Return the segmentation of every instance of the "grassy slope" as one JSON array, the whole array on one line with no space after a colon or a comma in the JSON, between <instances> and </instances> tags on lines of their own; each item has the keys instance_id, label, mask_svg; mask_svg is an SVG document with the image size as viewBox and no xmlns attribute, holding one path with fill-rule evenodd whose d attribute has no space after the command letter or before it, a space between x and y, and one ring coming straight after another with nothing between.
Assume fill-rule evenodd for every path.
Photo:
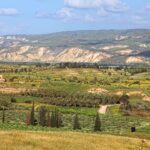
<instances>
[{"instance_id":1,"label":"grassy slope","mask_svg":"<svg viewBox=\"0 0 150 150\"><path fill-rule=\"evenodd\" d=\"M132 138L115 136L107 135L89 134L65 132L47 132L49 133L43 132L19 132L15 131L7 132L1 131L0 134L1 143L4 143L0 145L0 150L50 150L48 149L55 150L101 150L115 150L119 148L119 150L138 150L142 144L142 141L138 139ZM144 146L143 150L149 150L150 148L150 140L149 142L148 140L144 142Z\"/></svg>"}]
</instances>

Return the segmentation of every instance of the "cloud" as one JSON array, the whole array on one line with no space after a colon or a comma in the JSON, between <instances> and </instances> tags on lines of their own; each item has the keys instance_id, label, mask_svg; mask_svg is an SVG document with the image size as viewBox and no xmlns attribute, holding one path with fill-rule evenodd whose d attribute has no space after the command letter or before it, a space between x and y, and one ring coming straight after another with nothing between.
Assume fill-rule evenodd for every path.
<instances>
[{"instance_id":1,"label":"cloud","mask_svg":"<svg viewBox=\"0 0 150 150\"><path fill-rule=\"evenodd\" d=\"M68 7L79 8L79 9L86 8L94 8L98 9L101 8L108 10L106 11L110 11L115 12L120 11L118 12L126 10L128 8L126 4L120 0L64 0L64 2Z\"/></svg>"},{"instance_id":2,"label":"cloud","mask_svg":"<svg viewBox=\"0 0 150 150\"><path fill-rule=\"evenodd\" d=\"M109 16L109 17L113 15L113 14L116 15L125 12L127 12L128 8L128 6L120 0L64 0L64 5L65 7L60 9L55 12L51 12L43 11L36 12L36 16L37 18L46 19L57 19L65 21L71 21L76 22L74 21L87 22L100 22Z\"/></svg>"},{"instance_id":3,"label":"cloud","mask_svg":"<svg viewBox=\"0 0 150 150\"><path fill-rule=\"evenodd\" d=\"M58 17L62 19L69 18L67 19L72 18L76 18L77 16L77 15L74 11L73 9L69 8L62 8L62 9L56 12L56 17Z\"/></svg>"},{"instance_id":4,"label":"cloud","mask_svg":"<svg viewBox=\"0 0 150 150\"><path fill-rule=\"evenodd\" d=\"M0 8L0 16L15 16L19 14L18 10L14 8Z\"/></svg>"},{"instance_id":5,"label":"cloud","mask_svg":"<svg viewBox=\"0 0 150 150\"><path fill-rule=\"evenodd\" d=\"M35 14L37 18L47 19L51 17L51 14L45 11L39 11L41 12L36 12Z\"/></svg>"},{"instance_id":6,"label":"cloud","mask_svg":"<svg viewBox=\"0 0 150 150\"><path fill-rule=\"evenodd\" d=\"M78 16L74 11L74 9L70 8L63 8L53 13L45 12L46 11L40 12L36 12L36 16L37 18L46 19L59 19L67 21L65 20L71 20L76 18L77 20Z\"/></svg>"},{"instance_id":7,"label":"cloud","mask_svg":"<svg viewBox=\"0 0 150 150\"><path fill-rule=\"evenodd\" d=\"M150 9L150 3L148 3L145 7L146 9Z\"/></svg>"}]
</instances>

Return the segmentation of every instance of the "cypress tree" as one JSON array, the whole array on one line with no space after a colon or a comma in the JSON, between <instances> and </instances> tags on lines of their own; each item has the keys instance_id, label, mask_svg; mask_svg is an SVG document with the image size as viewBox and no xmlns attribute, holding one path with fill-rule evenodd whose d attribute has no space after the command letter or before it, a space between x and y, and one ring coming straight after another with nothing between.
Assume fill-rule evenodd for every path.
<instances>
[{"instance_id":1,"label":"cypress tree","mask_svg":"<svg viewBox=\"0 0 150 150\"><path fill-rule=\"evenodd\" d=\"M54 111L52 111L50 119L51 123L51 127L53 127L60 128L62 125L62 120L61 115L56 108Z\"/></svg>"},{"instance_id":2,"label":"cypress tree","mask_svg":"<svg viewBox=\"0 0 150 150\"><path fill-rule=\"evenodd\" d=\"M97 113L96 116L94 128L94 131L101 131L101 123L99 115L99 113Z\"/></svg>"},{"instance_id":3,"label":"cypress tree","mask_svg":"<svg viewBox=\"0 0 150 150\"><path fill-rule=\"evenodd\" d=\"M80 130L81 128L78 116L78 115L77 113L74 117L73 125L73 129L76 130Z\"/></svg>"},{"instance_id":4,"label":"cypress tree","mask_svg":"<svg viewBox=\"0 0 150 150\"><path fill-rule=\"evenodd\" d=\"M62 126L62 118L61 113L57 112L57 128L63 127Z\"/></svg>"},{"instance_id":5,"label":"cypress tree","mask_svg":"<svg viewBox=\"0 0 150 150\"><path fill-rule=\"evenodd\" d=\"M46 120L46 113L47 111L45 107L41 107L39 113L39 124L42 126L46 126L47 121Z\"/></svg>"},{"instance_id":6,"label":"cypress tree","mask_svg":"<svg viewBox=\"0 0 150 150\"><path fill-rule=\"evenodd\" d=\"M34 127L35 123L35 116L34 118L35 113L34 110L35 112L34 108L35 110L34 102L33 100L32 108L30 116L30 121L31 125L33 125Z\"/></svg>"},{"instance_id":7,"label":"cypress tree","mask_svg":"<svg viewBox=\"0 0 150 150\"><path fill-rule=\"evenodd\" d=\"M51 116L50 120L51 118L51 127L55 127L55 116L54 111L52 111Z\"/></svg>"},{"instance_id":8,"label":"cypress tree","mask_svg":"<svg viewBox=\"0 0 150 150\"><path fill-rule=\"evenodd\" d=\"M48 112L47 117L47 126L50 127L51 127L51 119L50 112Z\"/></svg>"}]
</instances>

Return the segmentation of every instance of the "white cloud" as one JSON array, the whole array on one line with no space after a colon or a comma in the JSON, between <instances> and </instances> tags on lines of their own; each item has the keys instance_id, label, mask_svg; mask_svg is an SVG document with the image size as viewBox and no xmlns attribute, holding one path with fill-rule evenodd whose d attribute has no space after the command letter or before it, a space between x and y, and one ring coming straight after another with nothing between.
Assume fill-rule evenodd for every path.
<instances>
[{"instance_id":1,"label":"white cloud","mask_svg":"<svg viewBox=\"0 0 150 150\"><path fill-rule=\"evenodd\" d=\"M36 14L35 14L37 18L43 18L44 19L52 17L51 16L51 14L47 12L43 11L41 12L36 12Z\"/></svg>"},{"instance_id":2,"label":"white cloud","mask_svg":"<svg viewBox=\"0 0 150 150\"><path fill-rule=\"evenodd\" d=\"M62 9L56 12L56 16L63 19L68 18L72 18L77 17L77 16L73 9L69 8L62 8Z\"/></svg>"},{"instance_id":3,"label":"white cloud","mask_svg":"<svg viewBox=\"0 0 150 150\"><path fill-rule=\"evenodd\" d=\"M13 8L0 8L0 16L15 16L19 14L17 9Z\"/></svg>"},{"instance_id":4,"label":"white cloud","mask_svg":"<svg viewBox=\"0 0 150 150\"><path fill-rule=\"evenodd\" d=\"M42 11L44 12L37 12L36 15L37 18L50 19L58 19L68 21L72 21L89 22L98 22L105 18L114 14L114 15L118 13L127 12L128 7L127 6L127 5L120 0L64 0L65 7L53 13ZM87 8L88 10L88 11L86 10Z\"/></svg>"},{"instance_id":5,"label":"white cloud","mask_svg":"<svg viewBox=\"0 0 150 150\"><path fill-rule=\"evenodd\" d=\"M63 8L59 10L54 13L44 12L46 11L40 12L36 12L36 16L37 18L48 19L56 19L67 20L71 20L76 18L77 20L78 16L74 11L74 9L70 8Z\"/></svg>"},{"instance_id":6,"label":"white cloud","mask_svg":"<svg viewBox=\"0 0 150 150\"><path fill-rule=\"evenodd\" d=\"M120 0L64 0L64 2L67 6L75 8L102 8L112 11L118 11L116 10L122 11L120 10L125 11L123 10L127 9L127 5Z\"/></svg>"}]
</instances>

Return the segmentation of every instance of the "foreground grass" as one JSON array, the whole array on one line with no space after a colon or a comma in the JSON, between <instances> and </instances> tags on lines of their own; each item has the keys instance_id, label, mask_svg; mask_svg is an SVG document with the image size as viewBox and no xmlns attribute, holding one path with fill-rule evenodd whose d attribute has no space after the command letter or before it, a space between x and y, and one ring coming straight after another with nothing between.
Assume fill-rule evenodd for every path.
<instances>
[{"instance_id":1,"label":"foreground grass","mask_svg":"<svg viewBox=\"0 0 150 150\"><path fill-rule=\"evenodd\" d=\"M142 141L139 139L133 138L123 137L108 135L90 134L82 133L62 132L30 132L10 131L0 131L0 135L1 143L4 143L0 145L0 150L118 150L116 149L123 150L139 150L142 145ZM149 150L150 148L150 141L146 140L143 145L143 150Z\"/></svg>"}]
</instances>

